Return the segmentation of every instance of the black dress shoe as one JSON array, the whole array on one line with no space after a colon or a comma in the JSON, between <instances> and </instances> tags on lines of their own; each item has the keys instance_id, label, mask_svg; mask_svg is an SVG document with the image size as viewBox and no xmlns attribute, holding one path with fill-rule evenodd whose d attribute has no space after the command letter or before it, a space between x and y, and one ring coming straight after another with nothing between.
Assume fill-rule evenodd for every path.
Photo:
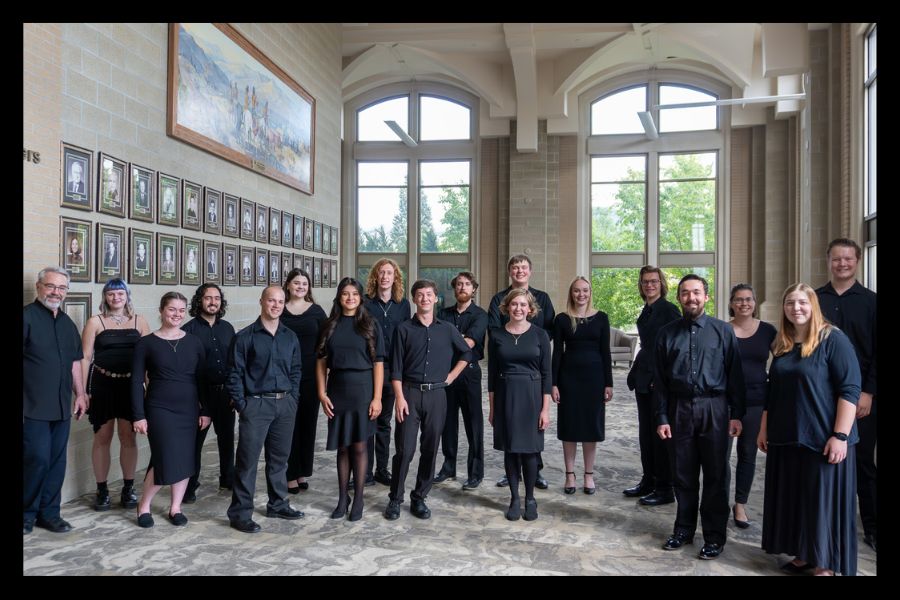
<instances>
[{"instance_id":1,"label":"black dress shoe","mask_svg":"<svg viewBox=\"0 0 900 600\"><path fill-rule=\"evenodd\" d=\"M299 482L297 487L301 490L305 491L309 489L309 483L306 481L302 482Z\"/></svg>"},{"instance_id":2,"label":"black dress shoe","mask_svg":"<svg viewBox=\"0 0 900 600\"><path fill-rule=\"evenodd\" d=\"M287 488L288 493L292 494L296 494L300 492L300 488L299 486L295 487L289 486Z\"/></svg>"},{"instance_id":3,"label":"black dress shoe","mask_svg":"<svg viewBox=\"0 0 900 600\"><path fill-rule=\"evenodd\" d=\"M284 507L276 510L276 509L267 508L266 517L271 518L279 518L289 520L296 520L304 517L304 512L294 509L289 506Z\"/></svg>"},{"instance_id":4,"label":"black dress shoe","mask_svg":"<svg viewBox=\"0 0 900 600\"><path fill-rule=\"evenodd\" d=\"M540 489L549 489L549 483L547 479L543 477L540 471L538 471L535 486Z\"/></svg>"},{"instance_id":5,"label":"black dress shoe","mask_svg":"<svg viewBox=\"0 0 900 600\"><path fill-rule=\"evenodd\" d=\"M391 480L392 476L390 472L386 469L378 469L373 476L373 480L384 485L389 486L391 485Z\"/></svg>"},{"instance_id":6,"label":"black dress shoe","mask_svg":"<svg viewBox=\"0 0 900 600\"><path fill-rule=\"evenodd\" d=\"M245 520L236 520L230 521L230 527L239 531L246 533L256 533L262 530L260 525L251 519Z\"/></svg>"},{"instance_id":7,"label":"black dress shoe","mask_svg":"<svg viewBox=\"0 0 900 600\"><path fill-rule=\"evenodd\" d=\"M154 526L154 520L150 512L143 513L137 516L137 523L139 527L146 528L150 528Z\"/></svg>"},{"instance_id":8,"label":"black dress shoe","mask_svg":"<svg viewBox=\"0 0 900 600\"><path fill-rule=\"evenodd\" d=\"M360 520L362 518L364 505L362 501L358 502L360 503L354 502L351 510L350 511L348 520L352 522Z\"/></svg>"},{"instance_id":9,"label":"black dress shoe","mask_svg":"<svg viewBox=\"0 0 900 600\"><path fill-rule=\"evenodd\" d=\"M192 504L196 502L197 498L196 489L193 490L190 489L186 490L181 503L188 504Z\"/></svg>"},{"instance_id":10,"label":"black dress shoe","mask_svg":"<svg viewBox=\"0 0 900 600\"><path fill-rule=\"evenodd\" d=\"M136 495L132 486L128 486L122 488L120 500L122 507L127 509L136 508L138 503L138 499Z\"/></svg>"},{"instance_id":11,"label":"black dress shoe","mask_svg":"<svg viewBox=\"0 0 900 600\"><path fill-rule=\"evenodd\" d=\"M568 495L573 495L576 491L576 487L574 486L568 487L564 486L564 493ZM573 480L575 473L573 472L567 472L569 471L565 472L566 476L571 475L569 474L573 475Z\"/></svg>"},{"instance_id":12,"label":"black dress shoe","mask_svg":"<svg viewBox=\"0 0 900 600\"><path fill-rule=\"evenodd\" d=\"M750 527L750 522L747 520L741 520L737 519L736 514L736 507L733 507L733 520L736 526L741 529L746 529Z\"/></svg>"},{"instance_id":13,"label":"black dress shoe","mask_svg":"<svg viewBox=\"0 0 900 600\"><path fill-rule=\"evenodd\" d=\"M655 491L639 499L639 504L647 506L655 506L667 504L675 502L674 493L662 493Z\"/></svg>"},{"instance_id":14,"label":"black dress shoe","mask_svg":"<svg viewBox=\"0 0 900 600\"><path fill-rule=\"evenodd\" d=\"M864 540L863 538L864 543L870 546L873 550L877 552L877 537L875 533L869 533L864 535Z\"/></svg>"},{"instance_id":15,"label":"black dress shoe","mask_svg":"<svg viewBox=\"0 0 900 600\"><path fill-rule=\"evenodd\" d=\"M704 543L698 555L699 558L705 560L712 560L717 558L722 552L724 548L724 544L712 543Z\"/></svg>"},{"instance_id":16,"label":"black dress shoe","mask_svg":"<svg viewBox=\"0 0 900 600\"><path fill-rule=\"evenodd\" d=\"M23 535L26 535L32 533L34 524L33 521L24 521L23 524Z\"/></svg>"},{"instance_id":17,"label":"black dress shoe","mask_svg":"<svg viewBox=\"0 0 900 600\"><path fill-rule=\"evenodd\" d=\"M222 489L231 490L233 489L233 482L230 480L220 478L219 483L219 489L222 490Z\"/></svg>"},{"instance_id":18,"label":"black dress shoe","mask_svg":"<svg viewBox=\"0 0 900 600\"><path fill-rule=\"evenodd\" d=\"M188 518L181 512L176 513L167 515L171 524L175 526L185 526L188 522Z\"/></svg>"},{"instance_id":19,"label":"black dress shoe","mask_svg":"<svg viewBox=\"0 0 900 600\"><path fill-rule=\"evenodd\" d=\"M422 499L413 499L411 502L410 512L416 517L422 519L429 519L431 516L431 512L430 510Z\"/></svg>"},{"instance_id":20,"label":"black dress shoe","mask_svg":"<svg viewBox=\"0 0 900 600\"><path fill-rule=\"evenodd\" d=\"M482 479L469 478L463 483L462 488L464 490L473 490L479 487L482 482Z\"/></svg>"},{"instance_id":21,"label":"black dress shoe","mask_svg":"<svg viewBox=\"0 0 900 600\"><path fill-rule=\"evenodd\" d=\"M512 521L518 521L521 517L521 507L519 497L511 499L509 507L505 514L506 519Z\"/></svg>"},{"instance_id":22,"label":"black dress shoe","mask_svg":"<svg viewBox=\"0 0 900 600\"><path fill-rule=\"evenodd\" d=\"M111 507L111 500L108 491L103 491L105 492L97 491L93 507L95 511L108 511Z\"/></svg>"},{"instance_id":23,"label":"black dress shoe","mask_svg":"<svg viewBox=\"0 0 900 600\"><path fill-rule=\"evenodd\" d=\"M498 481L497 479L496 486L499 487L506 487L509 485L508 478L504 474Z\"/></svg>"},{"instance_id":24,"label":"black dress shoe","mask_svg":"<svg viewBox=\"0 0 900 600\"><path fill-rule=\"evenodd\" d=\"M72 531L72 526L60 517L56 517L46 520L38 518L35 524L39 527L55 533L62 533Z\"/></svg>"},{"instance_id":25,"label":"black dress shoe","mask_svg":"<svg viewBox=\"0 0 900 600\"><path fill-rule=\"evenodd\" d=\"M654 489L653 485L643 480L640 483L632 487L623 490L623 494L629 497L641 497L650 494Z\"/></svg>"},{"instance_id":26,"label":"black dress shoe","mask_svg":"<svg viewBox=\"0 0 900 600\"><path fill-rule=\"evenodd\" d=\"M675 550L681 548L684 544L693 544L693 536L683 532L675 532L666 541L663 546L663 550Z\"/></svg>"},{"instance_id":27,"label":"black dress shoe","mask_svg":"<svg viewBox=\"0 0 900 600\"><path fill-rule=\"evenodd\" d=\"M800 575L804 574L813 569L814 569L814 565L809 563L805 563L802 565L796 565L792 560L780 566L780 569L786 573L794 575Z\"/></svg>"},{"instance_id":28,"label":"black dress shoe","mask_svg":"<svg viewBox=\"0 0 900 600\"><path fill-rule=\"evenodd\" d=\"M455 473L448 472L442 469L433 479L433 483L441 483L449 479L455 480L456 476Z\"/></svg>"},{"instance_id":29,"label":"black dress shoe","mask_svg":"<svg viewBox=\"0 0 900 600\"><path fill-rule=\"evenodd\" d=\"M538 518L537 506L536 499L526 499L525 504L525 508L523 518L527 521L532 521Z\"/></svg>"},{"instance_id":30,"label":"black dress shoe","mask_svg":"<svg viewBox=\"0 0 900 600\"><path fill-rule=\"evenodd\" d=\"M338 504L331 514L330 518L334 519L338 519L342 518L347 515L350 500L349 495L342 500L344 501L339 500Z\"/></svg>"},{"instance_id":31,"label":"black dress shoe","mask_svg":"<svg viewBox=\"0 0 900 600\"><path fill-rule=\"evenodd\" d=\"M401 503L399 500L395 500L391 499L383 514L384 517L389 520L395 520L399 518L400 514L400 507Z\"/></svg>"}]
</instances>

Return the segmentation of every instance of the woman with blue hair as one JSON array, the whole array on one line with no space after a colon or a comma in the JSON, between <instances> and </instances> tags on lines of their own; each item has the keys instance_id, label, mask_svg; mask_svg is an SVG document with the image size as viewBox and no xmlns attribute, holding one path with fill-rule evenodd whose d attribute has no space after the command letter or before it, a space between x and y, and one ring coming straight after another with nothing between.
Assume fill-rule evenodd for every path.
<instances>
[{"instance_id":1,"label":"woman with blue hair","mask_svg":"<svg viewBox=\"0 0 900 600\"><path fill-rule=\"evenodd\" d=\"M137 497L133 488L138 452L131 423L132 415L130 397L131 367L135 343L150 331L146 320L135 313L129 287L122 278L112 278L104 285L98 314L91 317L85 325L82 336L84 358L82 362L89 402L89 419L93 427L92 465L97 483L97 492L93 507L97 511L110 510L111 502L107 482L111 461L110 450L114 429L118 430L120 449L119 459L124 481L120 504L125 508L137 507Z\"/></svg>"}]
</instances>

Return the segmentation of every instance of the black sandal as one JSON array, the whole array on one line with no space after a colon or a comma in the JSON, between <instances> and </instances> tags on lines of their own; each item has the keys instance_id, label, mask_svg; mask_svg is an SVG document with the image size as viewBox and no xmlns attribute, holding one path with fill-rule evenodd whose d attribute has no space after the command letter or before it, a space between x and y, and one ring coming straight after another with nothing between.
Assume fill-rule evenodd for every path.
<instances>
[{"instance_id":1,"label":"black sandal","mask_svg":"<svg viewBox=\"0 0 900 600\"><path fill-rule=\"evenodd\" d=\"M590 487L584 486L583 488L583 492L588 495L593 495L596 491L596 487ZM593 475L593 471L591 472L584 472L584 475Z\"/></svg>"},{"instance_id":2,"label":"black sandal","mask_svg":"<svg viewBox=\"0 0 900 600\"><path fill-rule=\"evenodd\" d=\"M576 490L576 487L572 486L574 487L564 487L564 493L568 495L574 494ZM567 475L572 474L574 477L575 473L576 472L572 472L566 471L565 474Z\"/></svg>"}]
</instances>

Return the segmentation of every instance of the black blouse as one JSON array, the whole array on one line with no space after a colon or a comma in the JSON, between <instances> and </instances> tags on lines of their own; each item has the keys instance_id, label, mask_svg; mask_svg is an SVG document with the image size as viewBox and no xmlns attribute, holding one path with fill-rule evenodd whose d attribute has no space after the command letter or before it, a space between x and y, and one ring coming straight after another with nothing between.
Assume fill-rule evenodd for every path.
<instances>
[{"instance_id":1,"label":"black blouse","mask_svg":"<svg viewBox=\"0 0 900 600\"><path fill-rule=\"evenodd\" d=\"M367 344L365 339L354 330L354 316L341 316L325 347L327 352L326 363L330 370L373 370L373 362L369 353ZM385 362L385 349L384 340L380 328L376 326L374 330L376 336L375 343L376 358L374 362Z\"/></svg>"},{"instance_id":2,"label":"black blouse","mask_svg":"<svg viewBox=\"0 0 900 600\"><path fill-rule=\"evenodd\" d=\"M293 314L285 307L280 318L281 323L296 334L300 344L302 369L305 379L310 378L315 380L316 347L318 340L321 326L327 317L322 307L317 304L313 304L300 314Z\"/></svg>"},{"instance_id":3,"label":"black blouse","mask_svg":"<svg viewBox=\"0 0 900 600\"><path fill-rule=\"evenodd\" d=\"M542 394L551 394L553 384L550 340L546 331L539 327L532 326L526 332L516 335L510 333L503 327L496 328L490 336L488 362L488 391L493 392L498 378L501 373L531 374L540 373Z\"/></svg>"},{"instance_id":4,"label":"black blouse","mask_svg":"<svg viewBox=\"0 0 900 600\"><path fill-rule=\"evenodd\" d=\"M765 321L760 321L757 331L751 337L745 338L737 337L738 345L746 387L746 406L762 406L765 402L767 376L766 367L772 344L777 333L775 327Z\"/></svg>"}]
</instances>

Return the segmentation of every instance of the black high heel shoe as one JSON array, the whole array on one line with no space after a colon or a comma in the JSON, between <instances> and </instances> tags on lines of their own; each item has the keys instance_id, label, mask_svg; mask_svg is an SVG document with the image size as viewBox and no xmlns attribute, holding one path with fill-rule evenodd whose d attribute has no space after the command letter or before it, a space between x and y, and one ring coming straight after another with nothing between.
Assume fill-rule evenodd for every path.
<instances>
[{"instance_id":1,"label":"black high heel shoe","mask_svg":"<svg viewBox=\"0 0 900 600\"><path fill-rule=\"evenodd\" d=\"M745 529L749 528L751 523L748 521L742 520L738 520L736 516L736 506L733 506L733 519L736 526L741 529Z\"/></svg>"},{"instance_id":2,"label":"black high heel shoe","mask_svg":"<svg viewBox=\"0 0 900 600\"><path fill-rule=\"evenodd\" d=\"M337 506L334 510L331 515L331 519L339 519L344 517L347 515L350 502L350 497L346 495L342 502L340 499Z\"/></svg>"},{"instance_id":3,"label":"black high heel shoe","mask_svg":"<svg viewBox=\"0 0 900 600\"><path fill-rule=\"evenodd\" d=\"M574 494L576 490L576 487L572 486L573 487L564 487L564 493L568 495ZM570 474L574 476L576 474L573 472L566 471L565 474L568 475Z\"/></svg>"},{"instance_id":4,"label":"black high heel shoe","mask_svg":"<svg viewBox=\"0 0 900 600\"><path fill-rule=\"evenodd\" d=\"M361 500L358 504L354 502L352 510L350 511L348 521L357 521L361 519L363 514L363 509L364 505Z\"/></svg>"},{"instance_id":5,"label":"black high heel shoe","mask_svg":"<svg viewBox=\"0 0 900 600\"><path fill-rule=\"evenodd\" d=\"M583 492L588 495L593 495L596 491L596 487L590 487L584 486L583 488ZM584 472L584 475L593 475L593 472Z\"/></svg>"}]
</instances>

